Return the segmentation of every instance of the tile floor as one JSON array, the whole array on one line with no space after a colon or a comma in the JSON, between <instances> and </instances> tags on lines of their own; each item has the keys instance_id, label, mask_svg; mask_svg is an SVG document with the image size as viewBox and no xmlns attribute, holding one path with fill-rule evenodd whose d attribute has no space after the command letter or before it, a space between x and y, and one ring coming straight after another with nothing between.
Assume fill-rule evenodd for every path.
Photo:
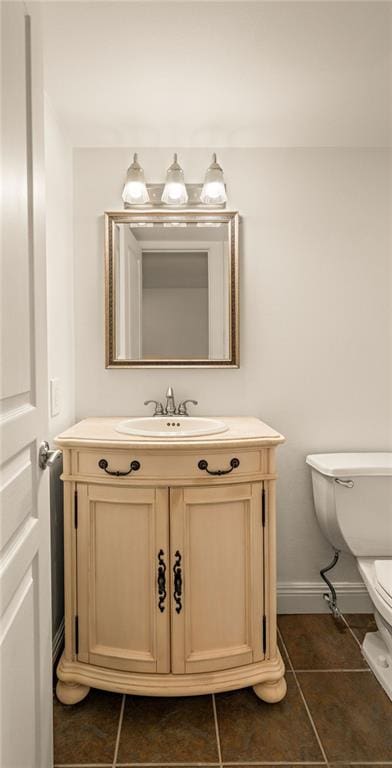
<instances>
[{"instance_id":1,"label":"tile floor","mask_svg":"<svg viewBox=\"0 0 392 768\"><path fill-rule=\"evenodd\" d=\"M340 624L329 615L283 615L279 617L279 642L287 669L288 694L284 701L273 706L260 702L250 689L202 697L167 699L125 696L92 690L84 701L74 707L67 707L54 700L54 717L55 766L113 768L119 766L198 766L221 767L258 765L288 767L301 764L340 767L372 765L392 767L392 704L378 684L362 658L359 645L366 632L375 628L371 616L349 614Z\"/></svg>"}]
</instances>

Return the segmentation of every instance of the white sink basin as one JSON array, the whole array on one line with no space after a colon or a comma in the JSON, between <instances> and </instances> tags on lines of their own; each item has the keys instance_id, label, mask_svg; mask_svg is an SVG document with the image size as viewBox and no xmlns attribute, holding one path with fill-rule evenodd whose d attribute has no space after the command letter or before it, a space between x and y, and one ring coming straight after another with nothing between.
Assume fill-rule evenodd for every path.
<instances>
[{"instance_id":1,"label":"white sink basin","mask_svg":"<svg viewBox=\"0 0 392 768\"><path fill-rule=\"evenodd\" d=\"M149 437L153 438L190 437L221 433L228 430L228 426L222 421L212 418L168 416L160 416L158 417L147 417L131 418L119 423L115 430L118 432Z\"/></svg>"}]
</instances>

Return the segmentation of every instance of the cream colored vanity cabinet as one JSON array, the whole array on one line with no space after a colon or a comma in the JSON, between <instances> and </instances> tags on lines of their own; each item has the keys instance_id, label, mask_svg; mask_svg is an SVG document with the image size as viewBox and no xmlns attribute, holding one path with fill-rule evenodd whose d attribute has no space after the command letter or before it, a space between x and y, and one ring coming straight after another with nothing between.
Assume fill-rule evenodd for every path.
<instances>
[{"instance_id":1,"label":"cream colored vanity cabinet","mask_svg":"<svg viewBox=\"0 0 392 768\"><path fill-rule=\"evenodd\" d=\"M170 672L169 621L167 599L162 603L158 594L158 570L166 580L164 568L168 565L169 527L168 491L163 488L136 488L103 484L78 484L77 489L78 514L76 539L77 657L79 661L107 668L139 672Z\"/></svg>"},{"instance_id":2,"label":"cream colored vanity cabinet","mask_svg":"<svg viewBox=\"0 0 392 768\"><path fill-rule=\"evenodd\" d=\"M227 433L184 440L169 437L160 441L121 434L114 431L119 419L86 419L56 439L64 455L65 531L65 650L58 667L57 696L65 703L74 703L84 698L90 687L146 695L190 695L252 686L259 697L272 703L285 696L284 666L276 644L275 528L275 449L284 438L255 418L229 418Z\"/></svg>"}]
</instances>

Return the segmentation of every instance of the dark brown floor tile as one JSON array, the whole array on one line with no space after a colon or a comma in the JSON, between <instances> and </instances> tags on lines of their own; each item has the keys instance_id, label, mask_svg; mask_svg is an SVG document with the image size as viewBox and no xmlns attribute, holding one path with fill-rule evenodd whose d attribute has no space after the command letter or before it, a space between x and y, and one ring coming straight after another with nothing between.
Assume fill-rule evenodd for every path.
<instances>
[{"instance_id":1,"label":"dark brown floor tile","mask_svg":"<svg viewBox=\"0 0 392 768\"><path fill-rule=\"evenodd\" d=\"M370 761L388 761L392 759L392 704L372 674L367 672L347 672L343 673L331 672L327 674L303 672L298 674L298 678L324 748L329 761L365 762Z\"/></svg>"},{"instance_id":2,"label":"dark brown floor tile","mask_svg":"<svg viewBox=\"0 0 392 768\"><path fill-rule=\"evenodd\" d=\"M87 697L81 703L71 706L62 705L55 697L53 707L54 729L54 761L59 764L70 763L78 764L93 763L111 763L113 760L120 713L122 696L119 694L109 693L92 689Z\"/></svg>"},{"instance_id":3,"label":"dark brown floor tile","mask_svg":"<svg viewBox=\"0 0 392 768\"><path fill-rule=\"evenodd\" d=\"M354 763L340 762L338 763L328 763L329 768L386 768L390 768L391 763Z\"/></svg>"},{"instance_id":4,"label":"dark brown floor tile","mask_svg":"<svg viewBox=\"0 0 392 768\"><path fill-rule=\"evenodd\" d=\"M358 669L366 666L358 646L344 622L337 620L330 614L298 614L294 615L279 615L278 624L294 669Z\"/></svg>"},{"instance_id":5,"label":"dark brown floor tile","mask_svg":"<svg viewBox=\"0 0 392 768\"><path fill-rule=\"evenodd\" d=\"M258 699L251 688L233 692L218 694L216 700L218 721L222 754L222 758L226 763L244 761L272 761L286 761L287 763L299 761L318 761L323 759L301 697L291 672L285 675L288 683L288 693L284 700L276 704L267 704Z\"/></svg>"},{"instance_id":6,"label":"dark brown floor tile","mask_svg":"<svg viewBox=\"0 0 392 768\"><path fill-rule=\"evenodd\" d=\"M157 762L214 762L219 760L217 747L212 700L211 696L168 698L131 697L127 696L121 733L118 757L118 762Z\"/></svg>"},{"instance_id":7,"label":"dark brown floor tile","mask_svg":"<svg viewBox=\"0 0 392 768\"><path fill-rule=\"evenodd\" d=\"M377 626L373 614L345 614L345 618L351 629L361 643L362 643L367 632L373 632L377 631Z\"/></svg>"},{"instance_id":8,"label":"dark brown floor tile","mask_svg":"<svg viewBox=\"0 0 392 768\"><path fill-rule=\"evenodd\" d=\"M280 638L278 636L278 645L283 661L285 665L286 669L290 669L290 667L288 657L282 642Z\"/></svg>"}]
</instances>

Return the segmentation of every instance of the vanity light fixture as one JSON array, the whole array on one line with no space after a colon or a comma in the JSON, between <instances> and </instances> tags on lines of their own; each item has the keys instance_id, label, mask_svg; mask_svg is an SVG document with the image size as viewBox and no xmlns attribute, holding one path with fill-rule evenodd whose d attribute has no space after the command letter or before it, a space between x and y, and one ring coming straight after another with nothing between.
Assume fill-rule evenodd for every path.
<instances>
[{"instance_id":1,"label":"vanity light fixture","mask_svg":"<svg viewBox=\"0 0 392 768\"><path fill-rule=\"evenodd\" d=\"M123 203L142 205L149 202L149 196L146 185L144 175L144 171L137 159L137 154L134 153L132 164L128 168L126 180L122 195Z\"/></svg>"},{"instance_id":2,"label":"vanity light fixture","mask_svg":"<svg viewBox=\"0 0 392 768\"><path fill-rule=\"evenodd\" d=\"M185 183L183 170L179 164L177 153L174 154L173 162L167 170L165 183L160 182L146 183L143 169L139 163L135 152L133 162L128 169L125 184L122 195L125 209L150 208L181 208L185 209L204 208L225 208L227 200L225 183L222 169L217 160L216 153L213 154L212 161L205 174L204 183Z\"/></svg>"},{"instance_id":3,"label":"vanity light fixture","mask_svg":"<svg viewBox=\"0 0 392 768\"><path fill-rule=\"evenodd\" d=\"M218 164L216 153L213 153L212 162L207 170L202 191L200 197L201 203L210 205L217 204L223 204L227 202L227 198L222 167Z\"/></svg>"},{"instance_id":4,"label":"vanity light fixture","mask_svg":"<svg viewBox=\"0 0 392 768\"><path fill-rule=\"evenodd\" d=\"M188 201L188 195L185 184L183 171L177 160L177 153L175 153L172 165L168 168L167 172L165 185L161 199L161 201L167 205L185 205Z\"/></svg>"}]
</instances>

